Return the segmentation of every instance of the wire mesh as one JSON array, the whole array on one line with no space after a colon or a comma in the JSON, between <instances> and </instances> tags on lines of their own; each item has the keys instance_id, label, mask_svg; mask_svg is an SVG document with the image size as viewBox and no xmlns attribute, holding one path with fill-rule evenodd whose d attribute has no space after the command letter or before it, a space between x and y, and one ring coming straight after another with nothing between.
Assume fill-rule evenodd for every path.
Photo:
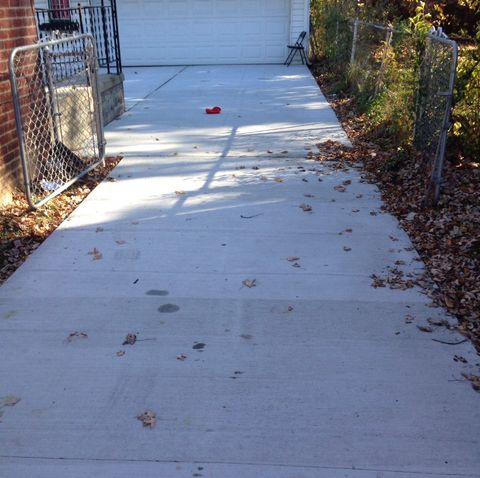
<instances>
[{"instance_id":1,"label":"wire mesh","mask_svg":"<svg viewBox=\"0 0 480 478\"><path fill-rule=\"evenodd\" d=\"M13 49L10 59L10 73L24 177L25 190L29 204L33 207L38 207L65 189L76 180L103 161L104 151L103 126L97 80L97 66L93 36L84 35Z\"/></svg>"},{"instance_id":2,"label":"wire mesh","mask_svg":"<svg viewBox=\"0 0 480 478\"><path fill-rule=\"evenodd\" d=\"M370 23L358 19L348 20L327 9L316 19L314 37L314 51L350 90L356 100L357 107L362 111L369 111L372 119L380 128L379 135L386 130L399 145L412 142L424 155L430 166L431 174L426 180L429 195L433 192L432 202L438 201L441 183L447 136L450 125L450 118L457 60L457 44L439 30L430 32L424 41L421 36L414 35L403 29L395 29L390 26ZM473 113L471 124L475 125L478 115Z\"/></svg>"},{"instance_id":3,"label":"wire mesh","mask_svg":"<svg viewBox=\"0 0 480 478\"><path fill-rule=\"evenodd\" d=\"M451 124L451 111L458 53L456 42L449 39L440 34L429 34L426 39L425 51L420 67L419 87L417 93L416 117L413 141L416 147L428 157L433 157L431 180L428 199L436 203L439 198L447 137Z\"/></svg>"},{"instance_id":4,"label":"wire mesh","mask_svg":"<svg viewBox=\"0 0 480 478\"><path fill-rule=\"evenodd\" d=\"M355 88L359 94L367 97L377 94L383 85L385 68L387 62L389 49L391 44L394 31L389 27L362 22L355 20L353 24L353 34L349 70L349 74L351 81L355 84Z\"/></svg>"}]
</instances>

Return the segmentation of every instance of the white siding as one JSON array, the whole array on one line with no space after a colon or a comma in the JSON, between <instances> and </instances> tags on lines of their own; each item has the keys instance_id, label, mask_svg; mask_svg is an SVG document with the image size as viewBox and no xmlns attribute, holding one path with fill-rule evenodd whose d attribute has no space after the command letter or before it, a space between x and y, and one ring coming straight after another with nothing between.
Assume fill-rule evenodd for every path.
<instances>
[{"instance_id":1,"label":"white siding","mask_svg":"<svg viewBox=\"0 0 480 478\"><path fill-rule=\"evenodd\" d=\"M127 66L150 65L221 64L282 63L287 55L286 45L290 42L290 28L291 0L117 0L122 61Z\"/></svg>"},{"instance_id":2,"label":"white siding","mask_svg":"<svg viewBox=\"0 0 480 478\"><path fill-rule=\"evenodd\" d=\"M146 50L161 48L167 53L169 47L162 38L160 43L151 41L158 29L169 30L189 29L185 36L186 39L193 38L195 30L205 20L200 16L188 26L189 9L184 7L190 7L189 0L117 0L120 26L120 41L126 63L136 64L131 59L138 58L140 64L152 64L148 59L155 59L153 52L143 60L139 58ZM269 33L259 30L258 39L252 42L251 53L251 59L247 54L247 45L243 46L240 51L234 47L238 39L228 46L228 38L234 30L240 30L238 22L245 22L245 35L240 38L244 39L261 19L250 18L244 12L245 8L241 5L245 1L245 7L252 4L265 2L265 9L272 8L282 3L282 0L237 0L238 8L236 22L231 19L225 23L225 37L221 40L217 39L216 45L222 44L224 51L223 59L218 53L215 57L220 63L253 62L253 63L279 61L283 54L278 52L282 47L283 43L294 43L302 31L309 33L310 5L310 0L288 0L287 13L283 20L285 31L285 39L281 41L270 41L271 45L262 46L270 48L270 52L265 52L258 58L253 57L260 51L261 37ZM176 26L169 22L165 26L161 23L162 19L178 3L181 11L179 16L171 15L171 21L178 22ZM267 28L279 30L280 17L271 15ZM79 3L83 5L97 4L100 0L71 0L70 5L75 8ZM145 5L149 5L149 11L158 17L150 16L146 18L140 18ZM35 0L35 8L48 8L48 0ZM186 51L201 47L187 41L184 46ZM216 0L197 0L196 5L212 3ZM210 53L204 51L205 62L212 61ZM177 49L180 42L176 41L170 48ZM308 49L308 34L303 45ZM153 26L153 32L147 31L151 22ZM234 4L234 0L228 0L224 4ZM277 36L283 33L271 31ZM219 6L223 3L217 0ZM298 54L295 61L299 61ZM207 49L211 47L204 45ZM240 15L244 16L241 20Z\"/></svg>"},{"instance_id":3,"label":"white siding","mask_svg":"<svg viewBox=\"0 0 480 478\"><path fill-rule=\"evenodd\" d=\"M308 49L309 40L308 38L309 30L310 8L310 0L291 0L290 30L290 42L293 43L296 41L299 35L302 31L306 31L307 33L304 43L305 48Z\"/></svg>"}]
</instances>

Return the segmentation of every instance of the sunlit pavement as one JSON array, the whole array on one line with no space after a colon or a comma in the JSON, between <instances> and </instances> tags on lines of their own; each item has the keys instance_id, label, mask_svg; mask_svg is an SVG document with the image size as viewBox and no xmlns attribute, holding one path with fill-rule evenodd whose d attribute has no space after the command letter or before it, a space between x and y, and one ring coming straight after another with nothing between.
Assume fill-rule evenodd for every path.
<instances>
[{"instance_id":1,"label":"sunlit pavement","mask_svg":"<svg viewBox=\"0 0 480 478\"><path fill-rule=\"evenodd\" d=\"M16 478L137 477L394 478L403 477L480 476L479 397L461 375L480 360L468 343L453 346L435 341L456 342L463 338L444 327L433 327L433 333L421 332L416 325L428 325L427 318L454 320L432 304L420 289L373 288L371 274L385 279L395 267L407 275L422 272L422 263L395 219L382 211L378 188L364 181L359 168L338 171L306 158L321 140L349 142L305 66L232 66L226 67L142 68L126 70L127 113L107 127L108 154L125 156L108 181L100 185L0 290L0 476ZM146 427L136 418L149 409L157 415L154 428ZM221 115L205 115L204 107L221 106ZM468 362L453 361L456 354Z\"/></svg>"}]
</instances>

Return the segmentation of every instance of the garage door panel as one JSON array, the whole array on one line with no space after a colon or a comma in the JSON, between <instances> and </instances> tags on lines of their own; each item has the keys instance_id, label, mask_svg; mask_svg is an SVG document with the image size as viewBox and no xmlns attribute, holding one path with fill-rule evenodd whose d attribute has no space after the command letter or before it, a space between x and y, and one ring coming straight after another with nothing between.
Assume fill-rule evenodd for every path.
<instances>
[{"instance_id":1,"label":"garage door panel","mask_svg":"<svg viewBox=\"0 0 480 478\"><path fill-rule=\"evenodd\" d=\"M123 64L130 65L195 64L220 63L282 63L285 57L288 40L290 9L290 0L118 0L118 12Z\"/></svg>"}]
</instances>

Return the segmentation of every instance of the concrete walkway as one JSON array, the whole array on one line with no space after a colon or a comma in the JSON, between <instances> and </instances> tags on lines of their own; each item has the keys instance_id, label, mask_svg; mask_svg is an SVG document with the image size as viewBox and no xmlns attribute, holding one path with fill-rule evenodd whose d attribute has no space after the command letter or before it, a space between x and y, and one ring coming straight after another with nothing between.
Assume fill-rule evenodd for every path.
<instances>
[{"instance_id":1,"label":"concrete walkway","mask_svg":"<svg viewBox=\"0 0 480 478\"><path fill-rule=\"evenodd\" d=\"M440 326L426 334L415 327L446 316L417 289L372 288L371 273L384 277L395 265L407 274L423 269L407 237L392 216L382 213L378 189L362 180L360 169L336 171L304 157L316 142L330 138L349 142L305 67L247 66L127 70L128 112L108 128L109 153L126 156L107 181L100 186L0 289L0 476L16 478L136 477L395 478L401 477L480 476L479 398L460 373L471 372L478 358L469 344L447 345L431 340L457 341L463 337ZM136 417L148 409L156 412L156 427L144 429ZM225 110L219 116L206 116L202 108L219 104ZM128 333L137 335L135 345L122 345ZM253 288L242 284L244 280L256 281ZM464 357L468 363L453 360L455 355ZM343 184L345 193L333 188Z\"/></svg>"}]
</instances>

